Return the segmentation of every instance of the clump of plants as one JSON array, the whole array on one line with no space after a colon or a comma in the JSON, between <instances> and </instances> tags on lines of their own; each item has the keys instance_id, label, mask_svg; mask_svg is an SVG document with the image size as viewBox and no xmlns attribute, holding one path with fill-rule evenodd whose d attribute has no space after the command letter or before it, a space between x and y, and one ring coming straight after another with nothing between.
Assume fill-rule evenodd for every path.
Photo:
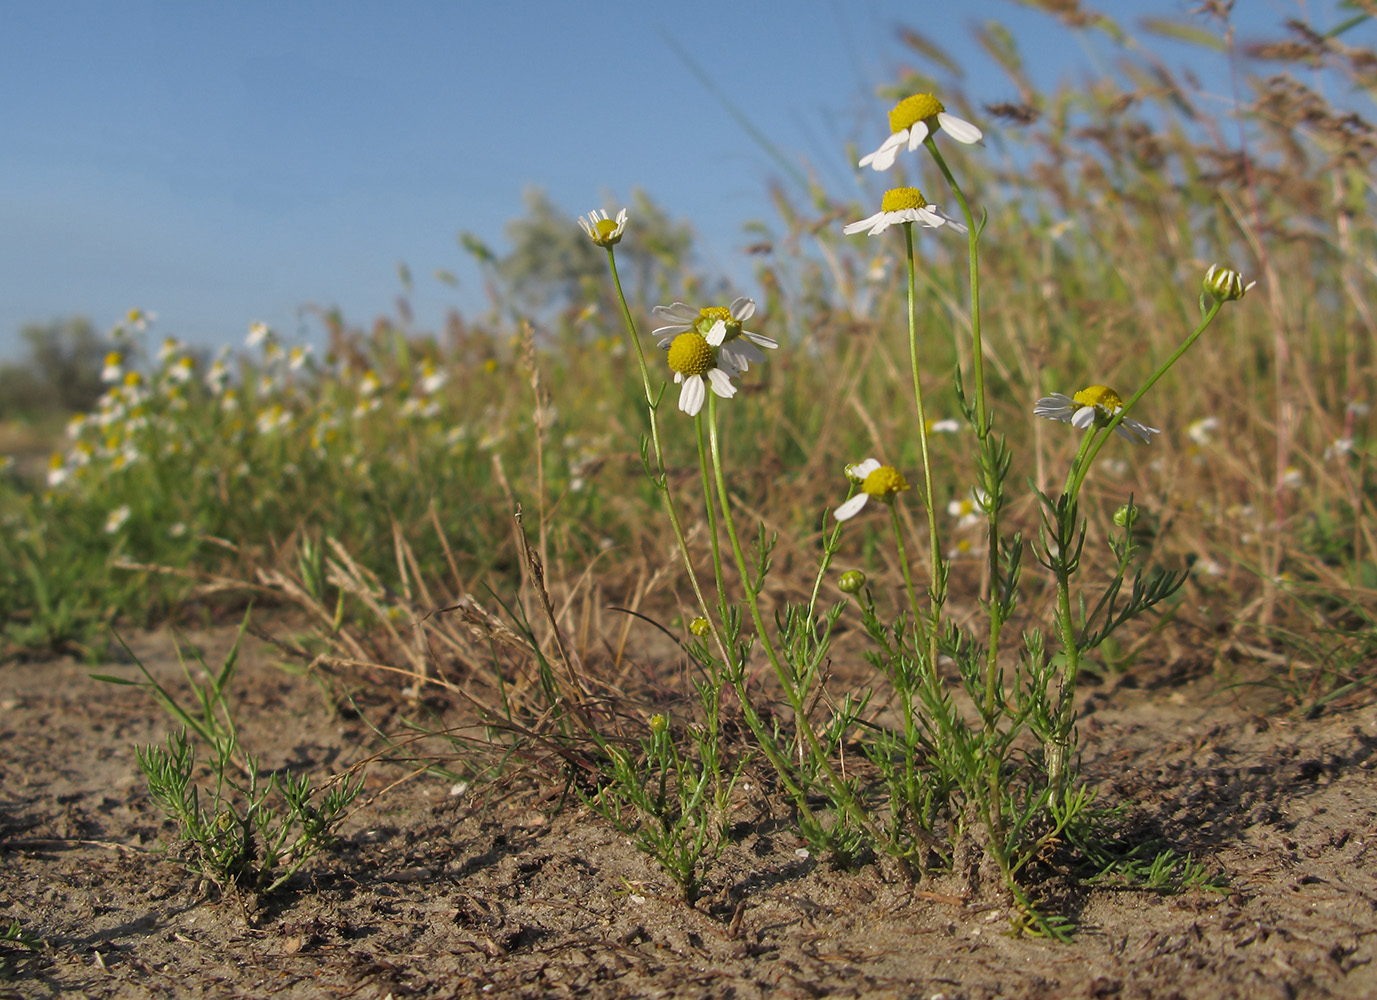
<instances>
[{"instance_id":1,"label":"clump of plants","mask_svg":"<svg viewBox=\"0 0 1377 1000\"><path fill-rule=\"evenodd\" d=\"M669 749L666 721L657 715L639 755L608 747L606 784L592 800L688 891L706 839L721 842L705 802L725 803L730 791L718 761L718 700L730 690L757 752L768 762L810 847L848 861L884 854L914 874L955 871L975 887L987 866L1015 901L1019 926L1060 934L1062 921L1039 910L1028 867L1072 832L1085 837L1093 795L1079 778L1074 705L1082 661L1119 628L1168 599L1184 584L1186 572L1140 568L1132 530L1137 514L1131 495L1118 513L1105 558L1088 554L1081 493L1100 453L1115 439L1146 446L1159 431L1130 416L1229 304L1252 287L1236 271L1213 265L1203 277L1199 323L1127 399L1090 375L1081 386L1026 402L1032 415L1066 424L1082 438L1058 491L1036 491L1042 521L1035 539L1005 530L1002 517L1012 495L1025 488L1009 480L1012 450L992 418L982 339L979 258L988 215L977 216L942 151L942 142L977 143L983 134L929 93L903 98L889 114L890 136L859 165L888 171L903 153L921 150L932 158L960 211L950 215L910 185L886 191L879 212L843 229L877 238L897 229L907 267L907 337L913 408L902 422L919 458L916 469L865 456L837 471L833 526L824 533L810 597L766 607L764 596L778 539L762 520L747 530L733 491L730 429L721 412L737 396L740 382L780 344L750 328L756 305L749 299L699 306L677 302L654 310L661 323L651 334L663 354L650 357L622 296L626 335L638 361L648 431L639 450L676 541L697 614L683 646L706 680L699 685L705 721L681 751ZM951 577L930 453L931 423L924 396L936 377L918 333L916 236L939 239L961 235L967 240L969 309L958 321L970 334L969 362L951 373L959 409L976 442L966 490L984 523L985 571L975 603L985 624L957 624L945 616ZM903 578L903 601L888 608L856 570L836 578L870 640L874 684L839 698L823 697L833 631L849 605L820 600L847 525L873 512L889 522L893 558ZM1030 552L1054 582L1053 634L1029 628L1012 644L1004 630L1021 598L1025 556ZM634 230L624 209L614 218L598 211L579 221L589 239L604 249L620 297L615 247ZM680 459L667 421L691 420L699 471L698 490L675 489L667 470ZM704 520L711 551L711 578L702 578L686 535L688 518ZM927 530L912 538L900 510L914 478ZM1108 583L1081 585L1082 559L1110 567ZM749 685L754 663L767 661L774 684L769 693ZM871 769L845 769L842 752L858 744ZM886 690L884 713L866 712L879 688ZM672 373L677 392L667 390L662 365Z\"/></svg>"},{"instance_id":2,"label":"clump of plants","mask_svg":"<svg viewBox=\"0 0 1377 1000\"><path fill-rule=\"evenodd\" d=\"M181 727L167 737L166 744L137 748L137 757L154 803L177 826L181 859L188 869L223 890L243 891L253 898L269 894L286 884L311 859L334 843L333 831L361 789L363 773L345 772L318 789L307 775L263 773L257 756L243 749L228 697L244 632L243 626L219 671L212 671L198 651L195 655L202 679L195 678L178 646L178 659L196 700L193 707L185 707L134 657L146 680L136 681L105 675L94 675L103 682L143 686ZM206 758L198 762L197 742L207 750Z\"/></svg>"}]
</instances>

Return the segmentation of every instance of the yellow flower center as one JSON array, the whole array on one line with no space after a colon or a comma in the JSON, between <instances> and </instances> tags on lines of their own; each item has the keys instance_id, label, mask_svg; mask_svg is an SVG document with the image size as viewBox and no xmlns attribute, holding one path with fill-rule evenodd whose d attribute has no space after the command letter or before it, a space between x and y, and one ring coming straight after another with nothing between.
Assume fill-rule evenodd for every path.
<instances>
[{"instance_id":1,"label":"yellow flower center","mask_svg":"<svg viewBox=\"0 0 1377 1000\"><path fill-rule=\"evenodd\" d=\"M930 94L916 94L902 100L891 110L889 116L892 134L908 129L918 122L934 118L938 114L946 111L943 104Z\"/></svg>"},{"instance_id":2,"label":"yellow flower center","mask_svg":"<svg viewBox=\"0 0 1377 1000\"><path fill-rule=\"evenodd\" d=\"M700 313L700 319L695 327L699 333L707 335L718 320L723 322L726 328L726 334L724 342L734 339L740 335L741 325L732 315L728 307L713 306L701 308Z\"/></svg>"},{"instance_id":3,"label":"yellow flower center","mask_svg":"<svg viewBox=\"0 0 1377 1000\"><path fill-rule=\"evenodd\" d=\"M716 367L716 358L713 349L702 335L693 330L677 335L671 344L668 353L668 364L672 370L686 377L701 376Z\"/></svg>"},{"instance_id":4,"label":"yellow flower center","mask_svg":"<svg viewBox=\"0 0 1377 1000\"><path fill-rule=\"evenodd\" d=\"M1084 406L1094 406L1103 408L1110 413L1114 413L1124 405L1121 398L1113 389L1100 385L1093 385L1079 391L1073 397L1074 401Z\"/></svg>"},{"instance_id":5,"label":"yellow flower center","mask_svg":"<svg viewBox=\"0 0 1377 1000\"><path fill-rule=\"evenodd\" d=\"M927 207L928 203L919 190L912 187L902 187L886 191L882 200L882 212L895 212L910 209L919 209Z\"/></svg>"},{"instance_id":6,"label":"yellow flower center","mask_svg":"<svg viewBox=\"0 0 1377 1000\"><path fill-rule=\"evenodd\" d=\"M889 500L894 493L907 490L910 488L903 475L894 468L889 466L882 466L868 474L861 485L861 490L870 495L883 500Z\"/></svg>"},{"instance_id":7,"label":"yellow flower center","mask_svg":"<svg viewBox=\"0 0 1377 1000\"><path fill-rule=\"evenodd\" d=\"M617 229L617 224L614 220L608 219L604 219L597 222L595 229L597 235L595 240L600 243L609 239Z\"/></svg>"},{"instance_id":8,"label":"yellow flower center","mask_svg":"<svg viewBox=\"0 0 1377 1000\"><path fill-rule=\"evenodd\" d=\"M118 366L121 362L122 359L120 353L116 352L109 352L105 358L105 366Z\"/></svg>"}]
</instances>

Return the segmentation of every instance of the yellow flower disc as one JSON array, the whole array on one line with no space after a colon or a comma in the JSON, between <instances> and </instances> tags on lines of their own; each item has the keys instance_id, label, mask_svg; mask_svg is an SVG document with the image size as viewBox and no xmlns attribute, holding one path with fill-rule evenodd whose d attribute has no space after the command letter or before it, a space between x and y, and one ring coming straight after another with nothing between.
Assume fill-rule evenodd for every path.
<instances>
[{"instance_id":1,"label":"yellow flower disc","mask_svg":"<svg viewBox=\"0 0 1377 1000\"><path fill-rule=\"evenodd\" d=\"M881 499L889 499L894 493L907 490L910 488L903 475L894 468L889 466L882 466L868 474L861 486L863 492Z\"/></svg>"},{"instance_id":2,"label":"yellow flower disc","mask_svg":"<svg viewBox=\"0 0 1377 1000\"><path fill-rule=\"evenodd\" d=\"M1113 389L1100 385L1094 385L1078 391L1072 399L1084 406L1097 406L1102 407L1112 413L1122 407L1123 403L1122 399Z\"/></svg>"},{"instance_id":3,"label":"yellow flower disc","mask_svg":"<svg viewBox=\"0 0 1377 1000\"><path fill-rule=\"evenodd\" d=\"M910 209L919 209L927 207L928 203L919 190L912 187L902 187L886 191L882 199L882 212L895 212Z\"/></svg>"},{"instance_id":4,"label":"yellow flower disc","mask_svg":"<svg viewBox=\"0 0 1377 1000\"><path fill-rule=\"evenodd\" d=\"M943 104L930 94L916 94L902 100L889 113L892 134L908 129L918 122L927 120L946 110Z\"/></svg>"},{"instance_id":5,"label":"yellow flower disc","mask_svg":"<svg viewBox=\"0 0 1377 1000\"><path fill-rule=\"evenodd\" d=\"M614 220L608 219L603 219L598 221L595 228L596 234L595 241L601 245L608 241L615 232L617 228L617 224Z\"/></svg>"},{"instance_id":6,"label":"yellow flower disc","mask_svg":"<svg viewBox=\"0 0 1377 1000\"><path fill-rule=\"evenodd\" d=\"M715 352L700 333L689 331L675 337L668 351L668 363L671 369L687 377L702 376L716 366Z\"/></svg>"}]
</instances>

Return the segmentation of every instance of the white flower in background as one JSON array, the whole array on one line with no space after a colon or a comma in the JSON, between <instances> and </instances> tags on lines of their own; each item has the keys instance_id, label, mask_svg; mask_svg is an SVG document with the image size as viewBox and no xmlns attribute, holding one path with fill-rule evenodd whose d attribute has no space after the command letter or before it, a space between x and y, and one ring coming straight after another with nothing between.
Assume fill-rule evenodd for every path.
<instances>
[{"instance_id":1,"label":"white flower in background","mask_svg":"<svg viewBox=\"0 0 1377 1000\"><path fill-rule=\"evenodd\" d=\"M78 438L89 423L89 418L84 414L77 414L68 421L66 427L66 435L72 439Z\"/></svg>"},{"instance_id":2,"label":"white flower in background","mask_svg":"<svg viewBox=\"0 0 1377 1000\"><path fill-rule=\"evenodd\" d=\"M420 371L419 386L423 394L428 396L434 394L448 382L448 373L436 366L434 362L428 360L421 365Z\"/></svg>"},{"instance_id":3,"label":"white flower in background","mask_svg":"<svg viewBox=\"0 0 1377 1000\"><path fill-rule=\"evenodd\" d=\"M47 482L50 488L55 488L62 485L71 476L71 471L66 465L62 453L54 452L50 457L47 475Z\"/></svg>"},{"instance_id":4,"label":"white flower in background","mask_svg":"<svg viewBox=\"0 0 1377 1000\"><path fill-rule=\"evenodd\" d=\"M378 375L372 369L368 369L361 378L358 387L360 394L366 397L372 397L380 391L381 387L381 381Z\"/></svg>"},{"instance_id":5,"label":"white flower in background","mask_svg":"<svg viewBox=\"0 0 1377 1000\"><path fill-rule=\"evenodd\" d=\"M194 362L190 356L183 356L168 368L166 374L167 379L175 384L184 384L190 380L193 374Z\"/></svg>"},{"instance_id":6,"label":"white flower in background","mask_svg":"<svg viewBox=\"0 0 1377 1000\"><path fill-rule=\"evenodd\" d=\"M930 422L928 430L933 433L959 433L962 429L962 423L954 418L947 418Z\"/></svg>"},{"instance_id":7,"label":"white flower in background","mask_svg":"<svg viewBox=\"0 0 1377 1000\"><path fill-rule=\"evenodd\" d=\"M1194 421L1187 428L1187 436L1199 446L1203 447L1210 443L1211 437L1219 428L1219 421L1217 417L1211 416Z\"/></svg>"},{"instance_id":8,"label":"white flower in background","mask_svg":"<svg viewBox=\"0 0 1377 1000\"><path fill-rule=\"evenodd\" d=\"M286 428L291 424L293 417L292 413L281 404L274 404L258 414L255 422L258 432L265 435Z\"/></svg>"},{"instance_id":9,"label":"white flower in background","mask_svg":"<svg viewBox=\"0 0 1377 1000\"><path fill-rule=\"evenodd\" d=\"M1371 408L1370 404L1360 401L1354 401L1347 404L1344 412L1361 418L1371 412Z\"/></svg>"},{"instance_id":10,"label":"white flower in background","mask_svg":"<svg viewBox=\"0 0 1377 1000\"><path fill-rule=\"evenodd\" d=\"M628 222L627 210L623 207L617 214L614 221L609 219L606 211L598 210L590 212L586 218L580 216L578 223L588 237L598 246L609 247L619 243Z\"/></svg>"},{"instance_id":11,"label":"white flower in background","mask_svg":"<svg viewBox=\"0 0 1377 1000\"><path fill-rule=\"evenodd\" d=\"M669 366L675 373L674 381L682 386L677 408L692 417L701 410L709 386L716 395L723 398L732 398L738 390L731 380L738 372L734 366L722 359L702 334L689 330L673 338L669 346L667 358Z\"/></svg>"},{"instance_id":12,"label":"white flower in background","mask_svg":"<svg viewBox=\"0 0 1377 1000\"><path fill-rule=\"evenodd\" d=\"M143 333L157 318L156 313L136 308L132 308L126 315L125 323L128 328Z\"/></svg>"},{"instance_id":13,"label":"white flower in background","mask_svg":"<svg viewBox=\"0 0 1377 1000\"><path fill-rule=\"evenodd\" d=\"M183 522L179 521L173 523L168 530L169 536L175 539L183 537L187 531L187 525Z\"/></svg>"},{"instance_id":14,"label":"white flower in background","mask_svg":"<svg viewBox=\"0 0 1377 1000\"><path fill-rule=\"evenodd\" d=\"M114 534L120 530L128 520L131 515L131 511L129 505L122 505L109 512L106 520L104 529L106 534Z\"/></svg>"},{"instance_id":15,"label":"white flower in background","mask_svg":"<svg viewBox=\"0 0 1377 1000\"><path fill-rule=\"evenodd\" d=\"M1115 391L1105 386L1096 385L1080 390L1073 396L1057 393L1039 399L1034 409L1035 416L1070 423L1083 431L1093 425L1104 426L1123 408L1123 401ZM1149 444L1152 434L1159 434L1160 430L1126 418L1117 426L1117 433L1131 442Z\"/></svg>"},{"instance_id":16,"label":"white flower in background","mask_svg":"<svg viewBox=\"0 0 1377 1000\"><path fill-rule=\"evenodd\" d=\"M298 371L304 367L312 354L312 348L309 345L305 346L297 346L292 348L288 355L288 368L293 371Z\"/></svg>"},{"instance_id":17,"label":"white flower in background","mask_svg":"<svg viewBox=\"0 0 1377 1000\"><path fill-rule=\"evenodd\" d=\"M1355 441L1353 437L1342 437L1335 440L1325 449L1324 458L1328 460L1352 454L1355 449Z\"/></svg>"},{"instance_id":18,"label":"white flower in background","mask_svg":"<svg viewBox=\"0 0 1377 1000\"><path fill-rule=\"evenodd\" d=\"M266 323L260 322L255 322L250 325L248 333L245 340L245 346L251 349L256 347L268 340L272 337L272 330Z\"/></svg>"},{"instance_id":19,"label":"white flower in background","mask_svg":"<svg viewBox=\"0 0 1377 1000\"><path fill-rule=\"evenodd\" d=\"M834 517L839 521L848 520L860 512L872 498L887 504L892 504L895 495L910 488L904 477L894 467L883 465L873 457L850 465L845 468L845 474L855 484L859 485L860 491L834 510Z\"/></svg>"},{"instance_id":20,"label":"white flower in background","mask_svg":"<svg viewBox=\"0 0 1377 1000\"><path fill-rule=\"evenodd\" d=\"M173 337L167 337L162 342L156 354L158 362L164 364L177 354L181 346L177 339Z\"/></svg>"},{"instance_id":21,"label":"white flower in background","mask_svg":"<svg viewBox=\"0 0 1377 1000\"><path fill-rule=\"evenodd\" d=\"M110 384L119 383L124 378L124 371L122 365L122 356L120 352L109 352L104 359L104 366L101 373L101 379L103 383Z\"/></svg>"},{"instance_id":22,"label":"white flower in background","mask_svg":"<svg viewBox=\"0 0 1377 1000\"><path fill-rule=\"evenodd\" d=\"M1304 486L1304 477L1300 470L1294 466L1289 466L1284 470L1281 480L1281 485L1286 488L1291 489L1299 489Z\"/></svg>"},{"instance_id":23,"label":"white flower in background","mask_svg":"<svg viewBox=\"0 0 1377 1000\"><path fill-rule=\"evenodd\" d=\"M210 366L203 380L208 389L218 397L224 390L230 375L229 368L223 360L217 358Z\"/></svg>"},{"instance_id":24,"label":"white flower in background","mask_svg":"<svg viewBox=\"0 0 1377 1000\"><path fill-rule=\"evenodd\" d=\"M975 487L971 492L968 498L949 501L947 508L948 515L957 518L957 526L959 530L981 523L985 520L984 507L986 500L984 492Z\"/></svg>"},{"instance_id":25,"label":"white flower in background","mask_svg":"<svg viewBox=\"0 0 1377 1000\"><path fill-rule=\"evenodd\" d=\"M900 150L906 146L910 151L917 149L931 133L942 130L959 142L970 144L977 142L984 136L981 130L972 124L947 112L944 105L931 94L916 94L902 100L888 113L892 133L876 151L861 158L858 165L880 171L888 170L894 163Z\"/></svg>"},{"instance_id":26,"label":"white flower in background","mask_svg":"<svg viewBox=\"0 0 1377 1000\"><path fill-rule=\"evenodd\" d=\"M948 226L961 233L967 233L967 226L947 216L939 207L929 204L917 188L902 187L887 191L882 198L881 211L867 218L844 226L843 233L849 235L864 231L869 235L879 235L892 226L904 223L917 223L928 228L938 228Z\"/></svg>"}]
</instances>

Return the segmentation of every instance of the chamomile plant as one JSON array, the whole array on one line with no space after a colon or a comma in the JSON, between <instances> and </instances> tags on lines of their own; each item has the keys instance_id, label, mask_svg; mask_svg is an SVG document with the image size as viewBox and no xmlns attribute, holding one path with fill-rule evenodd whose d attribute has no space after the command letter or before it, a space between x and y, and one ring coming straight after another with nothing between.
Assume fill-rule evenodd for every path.
<instances>
[{"instance_id":1,"label":"chamomile plant","mask_svg":"<svg viewBox=\"0 0 1377 1000\"><path fill-rule=\"evenodd\" d=\"M1065 424L1082 438L1059 492L1036 491L1042 526L1033 542L1005 528L1006 507L1024 489L1011 480L1012 454L994 422L982 340L978 252L988 215L977 216L942 151L942 142L978 143L984 133L928 93L899 101L890 114L890 137L858 164L883 172L907 152L926 151L958 211L949 214L915 186L886 191L877 212L844 225L844 235L889 240L898 229L905 263L912 439L894 444L912 468L867 456L846 467L819 548L819 566L809 597L767 610L762 599L777 539L762 522L750 536L739 523L723 407L740 405L739 386L779 343L759 332L754 302L741 296L728 304L676 302L655 308L654 336L667 366L654 373L623 297L627 336L638 357L649 432L642 445L644 468L665 506L696 607L693 629L682 645L702 670L705 723L682 756L662 723L636 756L606 745L613 794L594 805L641 841L687 892L705 855L703 803L731 791L723 775L719 717L724 693L732 692L756 751L771 764L809 846L849 859L888 855L917 877L944 871L977 885L988 867L1009 895L1018 927L1061 935L1066 923L1041 911L1028 872L1053 844L1084 842L1093 794L1079 779L1074 707L1081 662L1117 629L1171 597L1185 580L1185 572L1137 569L1136 508L1130 496L1109 539L1109 581L1087 590L1078 581L1088 533L1080 496L1097 457L1112 438L1143 448L1162 431L1136 418L1136 406L1213 322L1222 306L1252 288L1235 270L1213 266L1204 277L1200 324L1127 399L1105 384L1069 387L1036 400L1031 415ZM969 298L962 324L971 339L968 361L951 376L960 411L977 440L968 481L939 492L963 497L959 529L985 535L977 617L957 624L945 615L951 579L929 437L935 426L924 397L940 387L919 341L915 240L966 239ZM886 610L862 574L848 570L835 583L847 600L824 607L821 595L848 526L874 516L886 519L904 586L900 606ZM834 630L850 604L869 639L874 682L838 697L825 690ZM1020 599L1025 553L1030 549L1053 583L1052 635L1029 629L1012 649L1003 633ZM678 386L676 419L691 419L700 472L697 492L672 485L663 402L670 379ZM606 251L618 296L615 245L635 232L622 211L614 223L596 211L579 224ZM684 526L698 509L711 547L712 580L700 579ZM766 665L786 710L748 680L757 664ZM911 492L927 529L914 538L902 508ZM847 766L846 749L858 745L870 769Z\"/></svg>"}]
</instances>

